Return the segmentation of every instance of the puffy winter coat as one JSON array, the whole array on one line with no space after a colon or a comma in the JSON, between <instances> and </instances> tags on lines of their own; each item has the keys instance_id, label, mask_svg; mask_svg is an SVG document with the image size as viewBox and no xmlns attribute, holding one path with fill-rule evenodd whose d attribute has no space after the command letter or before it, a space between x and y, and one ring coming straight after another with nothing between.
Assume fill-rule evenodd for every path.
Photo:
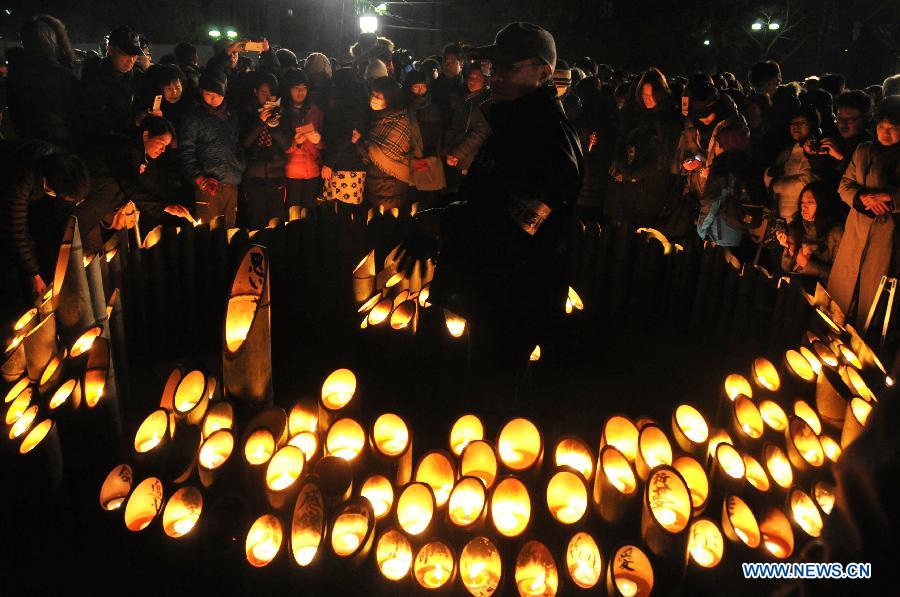
<instances>
[{"instance_id":1,"label":"puffy winter coat","mask_svg":"<svg viewBox=\"0 0 900 597\"><path fill-rule=\"evenodd\" d=\"M228 184L237 184L241 182L245 164L240 151L239 140L239 125L237 116L230 111L226 102L216 111L202 104L186 117L178 135L181 162L186 178L190 181L195 181L198 176L209 176Z\"/></svg>"}]
</instances>

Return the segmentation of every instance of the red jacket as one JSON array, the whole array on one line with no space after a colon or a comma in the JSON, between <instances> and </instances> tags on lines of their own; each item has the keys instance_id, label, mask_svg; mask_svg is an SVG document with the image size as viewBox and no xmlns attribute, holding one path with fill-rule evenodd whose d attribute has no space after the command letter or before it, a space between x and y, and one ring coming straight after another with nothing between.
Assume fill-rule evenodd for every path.
<instances>
[{"instance_id":1,"label":"red jacket","mask_svg":"<svg viewBox=\"0 0 900 597\"><path fill-rule=\"evenodd\" d=\"M324 146L321 138L319 144L314 144L307 140L300 145L292 142L290 147L285 151L287 159L285 169L286 177L292 179L311 179L320 177L321 170L320 153ZM306 124L313 124L317 132L323 137L324 114L320 108L313 104L309 108L304 118L298 120L292 125L296 127Z\"/></svg>"}]
</instances>

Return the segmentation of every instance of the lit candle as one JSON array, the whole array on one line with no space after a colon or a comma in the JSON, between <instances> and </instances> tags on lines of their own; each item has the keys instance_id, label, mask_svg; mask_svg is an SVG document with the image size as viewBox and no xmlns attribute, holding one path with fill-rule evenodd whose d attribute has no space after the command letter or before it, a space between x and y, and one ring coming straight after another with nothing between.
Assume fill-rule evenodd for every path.
<instances>
[{"instance_id":1,"label":"lit candle","mask_svg":"<svg viewBox=\"0 0 900 597\"><path fill-rule=\"evenodd\" d=\"M771 554L778 558L783 558L787 556L788 552L786 545L778 538L763 532L762 536L765 547Z\"/></svg>"},{"instance_id":2,"label":"lit candle","mask_svg":"<svg viewBox=\"0 0 900 597\"><path fill-rule=\"evenodd\" d=\"M691 555L698 564L703 567L709 567L716 561L716 554L709 548L703 545L696 545L691 550Z\"/></svg>"},{"instance_id":3,"label":"lit candle","mask_svg":"<svg viewBox=\"0 0 900 597\"><path fill-rule=\"evenodd\" d=\"M672 525L676 522L677 518L676 512L672 509L663 507L653 510L653 512L657 520L662 526L667 527Z\"/></svg>"},{"instance_id":4,"label":"lit candle","mask_svg":"<svg viewBox=\"0 0 900 597\"><path fill-rule=\"evenodd\" d=\"M157 446L161 441L161 439L158 433L154 431L152 437L140 443L138 447L138 452L143 453L148 452Z\"/></svg>"},{"instance_id":5,"label":"lit candle","mask_svg":"<svg viewBox=\"0 0 900 597\"><path fill-rule=\"evenodd\" d=\"M625 597L633 597L636 595L638 586L635 582L626 578L616 577L616 585L620 593Z\"/></svg>"},{"instance_id":6,"label":"lit candle","mask_svg":"<svg viewBox=\"0 0 900 597\"><path fill-rule=\"evenodd\" d=\"M264 562L271 560L277 553L279 547L272 539L268 537L256 543L251 547L251 551L255 559L259 561Z\"/></svg>"},{"instance_id":7,"label":"lit candle","mask_svg":"<svg viewBox=\"0 0 900 597\"><path fill-rule=\"evenodd\" d=\"M433 588L437 588L443 585L449 576L448 572L440 562L425 567L422 572L422 580L426 587Z\"/></svg>"},{"instance_id":8,"label":"lit candle","mask_svg":"<svg viewBox=\"0 0 900 597\"><path fill-rule=\"evenodd\" d=\"M734 527L734 530L736 534L744 543L749 545L749 537L745 531L738 527Z\"/></svg>"},{"instance_id":9,"label":"lit candle","mask_svg":"<svg viewBox=\"0 0 900 597\"><path fill-rule=\"evenodd\" d=\"M406 575L409 570L411 559L410 554L401 554L399 553L384 560L381 564L382 573L388 578L393 579L399 579Z\"/></svg>"},{"instance_id":10,"label":"lit candle","mask_svg":"<svg viewBox=\"0 0 900 597\"><path fill-rule=\"evenodd\" d=\"M517 585L522 595L537 596L541 596L545 594L546 590L546 573L543 566L538 563L533 563L528 565Z\"/></svg>"},{"instance_id":11,"label":"lit candle","mask_svg":"<svg viewBox=\"0 0 900 597\"><path fill-rule=\"evenodd\" d=\"M188 514L175 521L173 527L177 536L181 536L189 532L195 525L200 516L196 514Z\"/></svg>"},{"instance_id":12,"label":"lit candle","mask_svg":"<svg viewBox=\"0 0 900 597\"><path fill-rule=\"evenodd\" d=\"M121 507L125 500L124 496L119 498L115 498L106 503L106 510L115 510Z\"/></svg>"}]
</instances>

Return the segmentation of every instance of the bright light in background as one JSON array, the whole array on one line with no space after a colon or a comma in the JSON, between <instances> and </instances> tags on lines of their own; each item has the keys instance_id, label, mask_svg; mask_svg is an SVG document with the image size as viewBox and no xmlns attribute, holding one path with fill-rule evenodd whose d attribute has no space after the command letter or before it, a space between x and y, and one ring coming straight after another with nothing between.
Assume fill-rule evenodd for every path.
<instances>
[{"instance_id":1,"label":"bright light in background","mask_svg":"<svg viewBox=\"0 0 900 597\"><path fill-rule=\"evenodd\" d=\"M709 41L711 40L707 39L703 41L703 45L705 46L709 46L711 42Z\"/></svg>"},{"instance_id":2,"label":"bright light in background","mask_svg":"<svg viewBox=\"0 0 900 597\"><path fill-rule=\"evenodd\" d=\"M757 31L762 30L763 28L763 23L756 21L758 22L754 22L751 26L752 30Z\"/></svg>"},{"instance_id":3,"label":"bright light in background","mask_svg":"<svg viewBox=\"0 0 900 597\"><path fill-rule=\"evenodd\" d=\"M385 3L379 3L375 8L376 13L382 15L386 14L388 9L387 4Z\"/></svg>"},{"instance_id":4,"label":"bright light in background","mask_svg":"<svg viewBox=\"0 0 900 597\"><path fill-rule=\"evenodd\" d=\"M375 33L378 28L378 18L373 15L364 15L359 17L359 24L361 33Z\"/></svg>"},{"instance_id":5,"label":"bright light in background","mask_svg":"<svg viewBox=\"0 0 900 597\"><path fill-rule=\"evenodd\" d=\"M235 30L229 28L226 32L226 37L227 37L231 39L235 38L239 35L238 34Z\"/></svg>"},{"instance_id":6,"label":"bright light in background","mask_svg":"<svg viewBox=\"0 0 900 597\"><path fill-rule=\"evenodd\" d=\"M776 22L773 22L768 25L769 30L776 30L780 29L780 24Z\"/></svg>"},{"instance_id":7,"label":"bright light in background","mask_svg":"<svg viewBox=\"0 0 900 597\"><path fill-rule=\"evenodd\" d=\"M215 29L211 29L208 33L209 36L213 38L217 38L221 37L221 33L219 30Z\"/></svg>"}]
</instances>

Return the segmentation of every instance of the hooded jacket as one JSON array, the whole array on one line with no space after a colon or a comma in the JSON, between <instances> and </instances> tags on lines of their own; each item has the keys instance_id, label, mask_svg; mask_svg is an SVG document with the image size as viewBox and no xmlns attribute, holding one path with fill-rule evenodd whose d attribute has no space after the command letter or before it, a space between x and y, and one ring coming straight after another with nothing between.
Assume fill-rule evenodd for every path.
<instances>
[{"instance_id":1,"label":"hooded jacket","mask_svg":"<svg viewBox=\"0 0 900 597\"><path fill-rule=\"evenodd\" d=\"M181 165L188 180L194 182L198 176L210 176L223 183L240 184L245 166L239 147L239 126L237 116L232 113L225 102L217 111L202 103L190 114L186 117L178 136L179 141Z\"/></svg>"}]
</instances>

